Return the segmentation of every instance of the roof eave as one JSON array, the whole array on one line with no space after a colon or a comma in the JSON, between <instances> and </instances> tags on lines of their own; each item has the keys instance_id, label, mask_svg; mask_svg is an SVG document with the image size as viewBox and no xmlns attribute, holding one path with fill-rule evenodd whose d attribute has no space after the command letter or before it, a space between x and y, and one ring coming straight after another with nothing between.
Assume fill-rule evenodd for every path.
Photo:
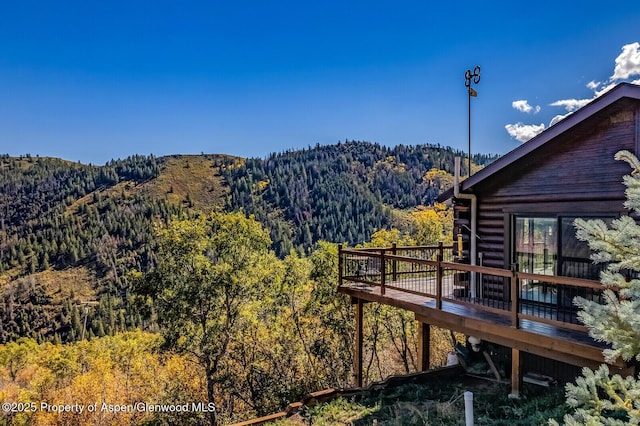
<instances>
[{"instance_id":1,"label":"roof eave","mask_svg":"<svg viewBox=\"0 0 640 426\"><path fill-rule=\"evenodd\" d=\"M625 97L635 99L640 99L640 86L633 84L623 83L618 85L606 93L596 98L586 105L547 129L533 138L514 149L475 174L461 182L460 186L460 190L464 192L468 191L475 185L498 172L563 133L621 99ZM448 195L448 199L453 195L453 191L447 191L438 198Z\"/></svg>"}]
</instances>

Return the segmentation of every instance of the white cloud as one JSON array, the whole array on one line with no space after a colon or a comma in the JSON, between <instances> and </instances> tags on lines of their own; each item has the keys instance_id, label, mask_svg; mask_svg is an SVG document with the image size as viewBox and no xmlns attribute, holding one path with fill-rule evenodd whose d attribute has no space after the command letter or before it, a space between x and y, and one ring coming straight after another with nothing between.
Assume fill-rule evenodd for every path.
<instances>
[{"instance_id":1,"label":"white cloud","mask_svg":"<svg viewBox=\"0 0 640 426\"><path fill-rule=\"evenodd\" d=\"M505 125L505 129L506 129L510 136L514 138L520 142L525 142L532 138L540 133L545 130L545 126L543 122L539 125L526 125L519 122L515 124L509 124Z\"/></svg>"},{"instance_id":2,"label":"white cloud","mask_svg":"<svg viewBox=\"0 0 640 426\"><path fill-rule=\"evenodd\" d=\"M616 83L610 83L610 84L603 86L602 87L599 91L595 91L594 96L594 98L598 97L602 95L612 89L618 84Z\"/></svg>"},{"instance_id":3,"label":"white cloud","mask_svg":"<svg viewBox=\"0 0 640 426\"><path fill-rule=\"evenodd\" d=\"M610 81L624 80L636 75L640 75L640 42L635 42L622 46L622 52L615 60L615 67L613 75L610 77Z\"/></svg>"},{"instance_id":4,"label":"white cloud","mask_svg":"<svg viewBox=\"0 0 640 426\"><path fill-rule=\"evenodd\" d=\"M635 42L622 46L622 52L615 60L615 68L613 74L608 80L602 81L591 80L585 86L594 92L594 97L587 99L565 99L556 101L550 104L550 106L557 106L565 108L567 112L565 115L559 114L551 119L549 126L552 126L598 97L604 94L613 88L619 83L623 81L628 81L633 77L640 76L640 42ZM515 124L507 124L505 127L510 136L521 142L525 142L545 130L545 126L542 122L540 125L528 125L519 122ZM541 108L539 106L533 107L525 100L512 101L512 107L522 112L529 113L535 113L539 112ZM637 78L629 83L640 85L640 78Z\"/></svg>"},{"instance_id":5,"label":"white cloud","mask_svg":"<svg viewBox=\"0 0 640 426\"><path fill-rule=\"evenodd\" d=\"M572 112L582 107L591 101L593 99L567 99L563 100L559 100L554 102L549 105L552 106L560 106L565 108L567 112Z\"/></svg>"},{"instance_id":6,"label":"white cloud","mask_svg":"<svg viewBox=\"0 0 640 426\"><path fill-rule=\"evenodd\" d=\"M537 114L541 109L540 105L533 107L529 104L527 100L518 100L512 102L512 107L520 112Z\"/></svg>"},{"instance_id":7,"label":"white cloud","mask_svg":"<svg viewBox=\"0 0 640 426\"><path fill-rule=\"evenodd\" d=\"M601 82L596 82L594 79L585 85L589 88L589 89L595 91L601 84Z\"/></svg>"},{"instance_id":8,"label":"white cloud","mask_svg":"<svg viewBox=\"0 0 640 426\"><path fill-rule=\"evenodd\" d=\"M621 80L626 80L633 76L640 76L640 42L635 42L622 46L622 52L615 60L615 69L607 84L593 80L586 85L589 89L594 91L594 97L590 99L568 99L555 101L549 105L553 106L560 106L565 108L567 112L572 112L584 106L594 99L604 94L615 87ZM552 119L551 124L552 125L564 118L569 114L565 115L557 115ZM640 79L630 82L633 84L640 84Z\"/></svg>"},{"instance_id":9,"label":"white cloud","mask_svg":"<svg viewBox=\"0 0 640 426\"><path fill-rule=\"evenodd\" d=\"M558 115L554 116L550 122L550 125L548 126L552 126L562 120L568 116L572 114L572 112L569 112L569 113L562 115Z\"/></svg>"}]
</instances>

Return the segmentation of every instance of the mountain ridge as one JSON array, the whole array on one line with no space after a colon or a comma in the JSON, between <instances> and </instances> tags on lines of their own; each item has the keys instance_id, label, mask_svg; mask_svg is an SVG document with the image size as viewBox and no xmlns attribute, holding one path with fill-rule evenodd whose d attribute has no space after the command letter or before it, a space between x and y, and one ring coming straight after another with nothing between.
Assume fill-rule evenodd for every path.
<instances>
[{"instance_id":1,"label":"mountain ridge","mask_svg":"<svg viewBox=\"0 0 640 426\"><path fill-rule=\"evenodd\" d=\"M140 327L153 327L152 321L133 304L128 274L130 270L148 271L154 264L154 227L173 218L205 214L211 211L243 211L259 220L270 232L275 251L282 257L292 250L306 253L320 240L353 244L368 241L374 231L394 224L394 212L430 204L442 188L439 180L425 179L425 173L434 168L452 172L454 156L463 154L450 148L429 145L388 147L359 141L347 142L273 154L264 159L235 157L223 154L175 155L161 157L136 155L107 162L104 166L86 165L60 159L27 155L19 157L0 155L0 343L26 336L42 340L74 341L81 333L82 304L90 297L99 303L89 314L87 334L98 335ZM74 273L84 278L72 292L65 287ZM492 156L476 156L477 163L490 161Z\"/></svg>"}]
</instances>

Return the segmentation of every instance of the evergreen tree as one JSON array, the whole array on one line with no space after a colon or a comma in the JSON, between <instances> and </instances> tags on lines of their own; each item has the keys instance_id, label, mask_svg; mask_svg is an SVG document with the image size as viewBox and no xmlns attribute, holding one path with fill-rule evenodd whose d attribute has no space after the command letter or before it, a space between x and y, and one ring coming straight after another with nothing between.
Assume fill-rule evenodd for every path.
<instances>
[{"instance_id":1,"label":"evergreen tree","mask_svg":"<svg viewBox=\"0 0 640 426\"><path fill-rule=\"evenodd\" d=\"M592 258L595 262L606 263L606 269L601 275L601 281L605 288L602 304L582 298L576 298L575 302L581 309L579 317L589 329L590 335L595 339L610 344L611 348L604 351L605 361L612 361L618 358L640 361L640 254L640 227L631 216L622 216L609 227L601 220L576 220L577 238L587 241L593 252ZM603 365L595 372L585 368L575 384L567 384L567 403L576 409L574 413L565 417L564 422L568 425L609 425L640 424L640 378L629 377L623 378L619 375L610 376L607 365ZM633 170L630 176L624 176L624 183L627 187L625 207L636 217L640 212L640 161L628 151L620 151L614 158L628 162Z\"/></svg>"}]
</instances>

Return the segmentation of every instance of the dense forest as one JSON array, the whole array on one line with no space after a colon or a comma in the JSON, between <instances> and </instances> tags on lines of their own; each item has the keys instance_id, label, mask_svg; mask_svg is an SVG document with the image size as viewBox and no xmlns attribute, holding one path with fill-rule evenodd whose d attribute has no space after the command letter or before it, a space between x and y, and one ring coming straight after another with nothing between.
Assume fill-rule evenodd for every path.
<instances>
[{"instance_id":1,"label":"dense forest","mask_svg":"<svg viewBox=\"0 0 640 426\"><path fill-rule=\"evenodd\" d=\"M79 337L81 332L80 319L82 307L72 302L76 295L66 289L63 282L43 282L43 274L50 270L64 271L69 268L79 268L100 279L101 288L84 288L85 292L97 292L100 303L90 324L89 332L102 335L143 325L134 307L128 303L126 271L132 268L148 269L152 255L152 226L154 217L165 219L180 213L180 206L171 205L164 200L128 192L131 188L158 176L160 166L153 156L134 156L123 160L111 161L102 167L87 166L58 160L33 157L11 158L3 156L0 166L0 205L3 212L0 265L3 295L0 305L0 343L26 335L40 340L71 341Z\"/></svg>"},{"instance_id":2,"label":"dense forest","mask_svg":"<svg viewBox=\"0 0 640 426\"><path fill-rule=\"evenodd\" d=\"M270 230L276 252L283 256L293 248L308 252L315 241L322 240L347 243L353 245L368 241L373 231L393 225L393 211L413 208L420 205L431 206L442 189L439 184L424 178L427 172L435 168L452 175L455 156L465 156L462 152L439 146L426 145L414 146L401 145L391 148L365 142L348 141L338 144L274 154L265 159L248 159L241 168L224 168L224 175L230 185L229 210L243 209L252 214ZM479 154L473 157L474 164L484 166L497 157ZM463 175L467 173L465 164L462 171Z\"/></svg>"},{"instance_id":3,"label":"dense forest","mask_svg":"<svg viewBox=\"0 0 640 426\"><path fill-rule=\"evenodd\" d=\"M354 310L348 297L336 294L337 268L337 245L320 241L309 257L292 253L280 260L271 249L268 233L258 222L239 213L213 213L190 219L173 220L157 229L157 265L147 273L135 271L131 274L132 290L141 311L154 310L159 332L118 332L111 336L82 338L62 345L24 337L0 346L0 401L88 406L94 403L127 406L143 401L148 404L198 404L216 407L216 418L208 423L210 412L199 410L170 413L98 411L60 414L46 410L0 413L0 425L55 424L212 424L232 422L271 413L313 391L331 387L347 387L351 384L353 369ZM411 313L378 304L368 304L365 309L365 382L379 380L389 375L417 371L418 352L416 323ZM452 346L449 333L433 327L431 339L435 344L431 359L434 366L441 366ZM385 237L396 234L396 230L374 233L374 243L388 243ZM432 235L436 239L450 236Z\"/></svg>"},{"instance_id":4,"label":"dense forest","mask_svg":"<svg viewBox=\"0 0 640 426\"><path fill-rule=\"evenodd\" d=\"M138 155L94 166L35 156L0 156L0 383L12 384L0 390L0 399L28 390L40 374L47 371L56 379L49 389L52 395L67 391L91 366L76 358L83 351L96 351L80 343L113 336L109 344L128 345L117 339L142 341L139 355L162 368L191 362L203 370L198 382L210 389L198 397L216 401L227 419L263 414L320 387L347 385L351 378L351 306L334 292L337 270L334 243L385 245L392 242L428 244L451 238L451 212L444 206L433 206L436 196L451 185L454 156L465 154L437 146L401 146L390 148L364 142L348 142L274 154L264 159L244 159L221 155L155 157ZM168 307L200 306L197 299L163 305L161 295L173 274L189 268L166 266L175 250L163 250L163 244L175 244L181 238L165 240L169 228L192 225L204 220L212 233L212 223L237 223L236 228L216 231L215 238L195 226L182 253L208 241L201 276L217 277L226 247L243 246L238 229L255 229L262 242L247 254L229 256L228 263L256 256L256 268L242 272L235 278L222 274L227 282L253 282L251 290L238 299L231 318L242 327L225 330L225 347L207 349L206 357L219 366L211 370L193 348L183 348L184 338L169 333L177 318L189 317L184 313L167 314ZM411 371L416 351L414 320L392 309L371 305L366 312L370 322L367 377L370 381L395 372ZM49 344L69 346L64 372L53 369ZM17 366L11 351L25 351L36 353ZM135 334L117 337L136 330L162 334L163 340ZM493 161L494 156L476 155L473 163L478 167ZM109 362L96 355L97 370ZM205 281L190 293L197 294L210 282ZM214 286L202 298L214 295L219 288ZM220 334L215 327L204 334ZM192 280L175 275L177 282ZM221 246L216 238L227 238Z\"/></svg>"},{"instance_id":5,"label":"dense forest","mask_svg":"<svg viewBox=\"0 0 640 426\"><path fill-rule=\"evenodd\" d=\"M391 148L364 142L348 142L274 154L265 159L242 159L226 156L179 156L160 158L138 155L96 166L28 155L15 158L3 155L0 159L0 279L2 294L0 301L0 343L26 336L42 341L75 341L82 332L83 307L77 300L99 302L90 312L86 333L101 336L149 325L149 320L132 303L127 273L131 270L147 271L154 266L154 223L166 223L169 218L191 216L213 210L242 211L255 217L269 232L276 254L282 258L294 250L302 254L309 254L317 241L345 242L352 245L369 241L375 231L399 225L406 211L419 206L430 206L445 184L449 186L454 157L463 153L437 146L399 146ZM484 165L492 160L494 156L476 155L473 162Z\"/></svg>"}]
</instances>

